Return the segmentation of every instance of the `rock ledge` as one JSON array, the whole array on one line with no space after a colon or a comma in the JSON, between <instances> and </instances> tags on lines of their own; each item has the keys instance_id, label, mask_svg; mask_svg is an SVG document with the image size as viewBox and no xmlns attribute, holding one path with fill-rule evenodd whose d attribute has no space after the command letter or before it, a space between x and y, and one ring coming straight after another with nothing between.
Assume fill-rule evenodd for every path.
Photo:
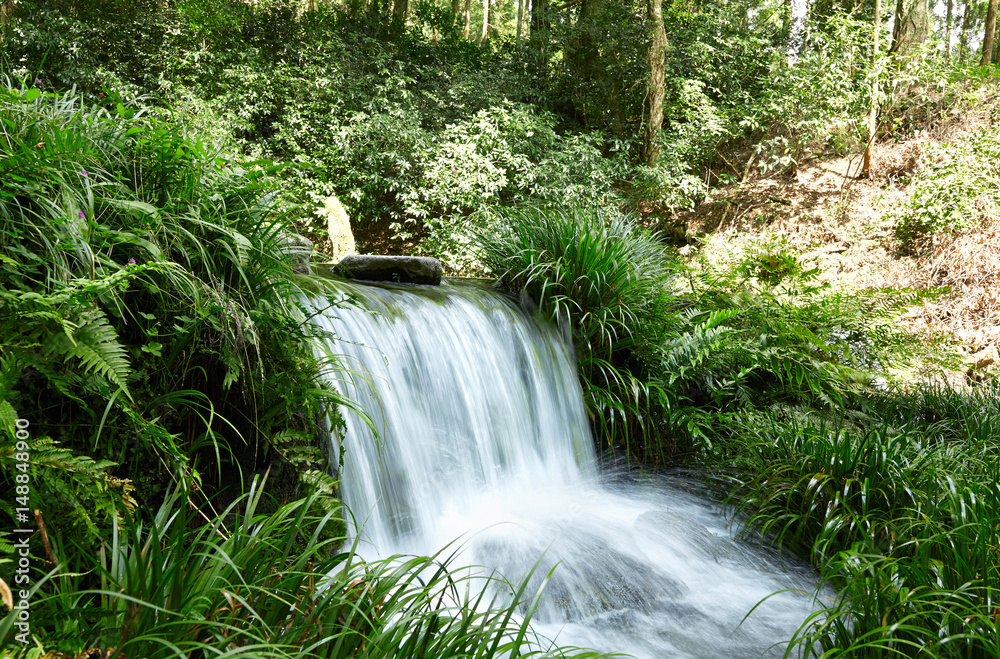
<instances>
[{"instance_id":1,"label":"rock ledge","mask_svg":"<svg viewBox=\"0 0 1000 659\"><path fill-rule=\"evenodd\" d=\"M442 266L438 259L430 257L368 255L350 254L344 257L334 268L335 272L353 279L375 281L386 281L400 283L439 285L442 277Z\"/></svg>"}]
</instances>

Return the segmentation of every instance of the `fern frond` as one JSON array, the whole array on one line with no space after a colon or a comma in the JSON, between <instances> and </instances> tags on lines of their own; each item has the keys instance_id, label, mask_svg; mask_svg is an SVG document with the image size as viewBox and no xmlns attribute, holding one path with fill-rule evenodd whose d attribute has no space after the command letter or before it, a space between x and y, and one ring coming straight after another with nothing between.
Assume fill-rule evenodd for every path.
<instances>
[{"instance_id":1,"label":"fern frond","mask_svg":"<svg viewBox=\"0 0 1000 659\"><path fill-rule=\"evenodd\" d=\"M82 314L78 324L72 330L68 329L62 333L52 335L47 342L46 347L50 354L61 356L65 359L76 358L82 366L84 374L96 373L110 380L131 399L127 384L130 368L124 347L118 340L117 334L100 310L90 310Z\"/></svg>"}]
</instances>

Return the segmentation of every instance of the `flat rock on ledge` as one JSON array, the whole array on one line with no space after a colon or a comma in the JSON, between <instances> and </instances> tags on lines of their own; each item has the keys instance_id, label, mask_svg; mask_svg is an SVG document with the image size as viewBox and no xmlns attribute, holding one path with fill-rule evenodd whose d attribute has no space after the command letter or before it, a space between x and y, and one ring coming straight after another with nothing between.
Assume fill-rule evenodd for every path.
<instances>
[{"instance_id":1,"label":"flat rock on ledge","mask_svg":"<svg viewBox=\"0 0 1000 659\"><path fill-rule=\"evenodd\" d=\"M350 254L346 256L334 267L334 271L347 277L360 280L439 285L442 277L442 266L438 259L430 257L368 255Z\"/></svg>"}]
</instances>

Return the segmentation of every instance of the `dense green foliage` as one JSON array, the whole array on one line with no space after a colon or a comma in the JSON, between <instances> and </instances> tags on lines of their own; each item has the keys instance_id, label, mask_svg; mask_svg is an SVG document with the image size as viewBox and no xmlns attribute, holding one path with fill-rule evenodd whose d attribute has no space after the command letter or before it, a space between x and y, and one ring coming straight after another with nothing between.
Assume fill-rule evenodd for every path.
<instances>
[{"instance_id":1,"label":"dense green foliage","mask_svg":"<svg viewBox=\"0 0 1000 659\"><path fill-rule=\"evenodd\" d=\"M320 393L312 384L307 331L292 300L298 289L293 280L286 237L289 216L276 213L257 172L244 169L176 125L119 105L111 112L81 100L77 94L43 94L33 87L3 89L4 133L0 214L4 286L1 294L5 370L11 374L4 391L19 416L51 424L38 430L63 445L130 465L156 463L163 472L148 471L148 482L134 484L153 497L175 473L199 473L206 478L236 457L258 450L276 432L297 430L311 437L322 402L337 402L333 393ZM285 425L295 415L303 419L299 429Z\"/></svg>"},{"instance_id":2,"label":"dense green foliage","mask_svg":"<svg viewBox=\"0 0 1000 659\"><path fill-rule=\"evenodd\" d=\"M335 193L347 206L362 245L385 250L415 249L440 256L452 270L475 271L465 223L476 212L530 201L556 207L583 202L613 211L624 206L641 207L660 221L676 209L692 206L706 191L700 169L713 162L722 144L768 134L772 122L795 120L767 145L763 165L788 156L787 139L796 139L795 158L857 115L865 98L845 93L866 74L854 51L864 37L860 24L845 22L849 39L814 34L815 52L793 69L774 64L786 55L789 22L780 3L765 2L761 14L748 11L753 2L722 0L699 7L674 2L667 13L670 73L660 161L654 169L639 164L645 52L642 4L601 4L586 16L567 10L577 23L554 20L546 42L472 44L459 38L447 21L427 23L428 15L416 10L412 29L401 32L354 8L322 4L310 11L289 0L254 3L220 0L165 5L128 0L76 12L50 1L18 2L16 23L6 29L6 69L21 80L38 78L43 89L76 86L92 95L114 92L129 99L151 94L201 133L228 142L251 159L268 158L291 163L280 174L287 201L319 210L325 197ZM323 227L319 215L302 215L300 229L315 236ZM537 50L564 53L538 66ZM595 34L617 36L597 49Z\"/></svg>"},{"instance_id":3,"label":"dense green foliage","mask_svg":"<svg viewBox=\"0 0 1000 659\"><path fill-rule=\"evenodd\" d=\"M478 232L482 260L506 290L526 293L547 317L571 330L586 398L599 435L645 461L667 458L677 452L713 452L713 443L731 436L724 422L739 410L778 403L829 406L842 403L846 394L866 391L876 377L891 377L891 370L933 353L894 323L899 313L933 295L933 291L843 291L817 281L818 269L806 267L786 242L763 242L728 262L695 269L683 267L653 235L628 218L607 218L595 210L565 212L531 209L499 215Z\"/></svg>"},{"instance_id":4,"label":"dense green foliage","mask_svg":"<svg viewBox=\"0 0 1000 659\"><path fill-rule=\"evenodd\" d=\"M870 4L812 3L806 21L795 23L786 3L773 0L715 0L706 3L670 2L664 9L668 48L665 121L657 167L642 166L639 159L646 74L645 3L605 0L537 8L549 14L531 18L530 39L473 42L461 38L461 21L444 8L415 3L405 24L388 20L378 2L200 0L173 4L126 0L86 8L53 0L19 1L4 28L3 68L20 79L39 79L41 88L77 88L95 97L111 92L129 100L150 95L201 134L225 142L251 160L265 158L290 164L279 172L285 202L309 209L298 220L300 232L321 238L323 200L334 194L346 205L362 248L387 252L414 251L438 255L452 272L478 271L468 233L468 219L479 212L528 202L556 207L579 203L600 206L612 214L626 207L666 230L676 209L689 208L704 197L707 182L738 178L750 167L791 171L810 155L854 148L866 138L865 118L872 102L881 108L880 134L904 134L944 113L961 94L962 85L929 44L904 58L883 55L872 62ZM512 7L501 11L498 3L490 34L510 34L514 29ZM982 20L974 9L969 29ZM879 78L873 99L871 78Z\"/></svg>"},{"instance_id":5,"label":"dense green foliage","mask_svg":"<svg viewBox=\"0 0 1000 659\"><path fill-rule=\"evenodd\" d=\"M4 500L0 507L5 523L3 553L10 554L15 506L39 511L72 562L89 560L123 515L145 515L172 483L191 483L190 499L221 505L240 495L253 472L273 466L275 491L286 497L305 492L304 482L316 482L330 495L333 485L314 442L322 414L335 415L339 397L315 383L319 365L311 354L309 327L292 301L298 290L287 253L288 214L277 213L259 171L244 170L207 144L187 135L184 127L117 103L112 111L90 104L75 93L42 93L35 87L1 88L0 197L0 419L6 444L0 455L2 489L11 493L28 478L32 484L26 501ZM15 422L19 417L30 424L28 448L14 450ZM13 564L4 558L2 578L10 584ZM337 503L328 497L321 499L334 510Z\"/></svg>"}]
</instances>

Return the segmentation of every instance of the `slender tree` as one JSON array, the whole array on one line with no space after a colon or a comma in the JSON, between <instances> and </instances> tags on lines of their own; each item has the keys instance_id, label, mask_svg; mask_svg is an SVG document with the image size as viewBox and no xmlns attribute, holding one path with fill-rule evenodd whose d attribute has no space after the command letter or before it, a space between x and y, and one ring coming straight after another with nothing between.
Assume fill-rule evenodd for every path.
<instances>
[{"instance_id":1,"label":"slender tree","mask_svg":"<svg viewBox=\"0 0 1000 659\"><path fill-rule=\"evenodd\" d=\"M988 5L980 66L985 66L990 64L993 60L993 52L995 33L997 22L998 0L990 0Z\"/></svg>"},{"instance_id":2,"label":"slender tree","mask_svg":"<svg viewBox=\"0 0 1000 659\"><path fill-rule=\"evenodd\" d=\"M871 96L868 120L868 131L863 160L863 165L861 176L866 178L870 177L871 159L871 150L875 140L877 129L878 97L879 82L878 69L881 10L881 0L875 0L873 25L872 76L870 92Z\"/></svg>"},{"instance_id":3,"label":"slender tree","mask_svg":"<svg viewBox=\"0 0 1000 659\"><path fill-rule=\"evenodd\" d=\"M549 4L548 0L532 0L530 13L531 17L531 39L544 44L547 42L550 29L550 20L548 15L549 9Z\"/></svg>"},{"instance_id":4,"label":"slender tree","mask_svg":"<svg viewBox=\"0 0 1000 659\"><path fill-rule=\"evenodd\" d=\"M485 44L489 39L490 4L490 0L482 0L482 6L483 12L482 21L482 28L479 41Z\"/></svg>"},{"instance_id":5,"label":"slender tree","mask_svg":"<svg viewBox=\"0 0 1000 659\"><path fill-rule=\"evenodd\" d=\"M964 62L968 49L968 33L972 18L971 1L966 1L964 8L964 13L959 40L959 45L958 62Z\"/></svg>"},{"instance_id":6,"label":"slender tree","mask_svg":"<svg viewBox=\"0 0 1000 659\"><path fill-rule=\"evenodd\" d=\"M463 39L468 40L470 33L471 0L465 0L462 14L463 20Z\"/></svg>"},{"instance_id":7,"label":"slender tree","mask_svg":"<svg viewBox=\"0 0 1000 659\"><path fill-rule=\"evenodd\" d=\"M663 122L665 91L665 67L666 37L662 9L662 0L647 0L647 19L649 39L648 59L649 73L647 92L648 111L644 136L644 161L650 167L656 167L660 148L658 135Z\"/></svg>"},{"instance_id":8,"label":"slender tree","mask_svg":"<svg viewBox=\"0 0 1000 659\"><path fill-rule=\"evenodd\" d=\"M392 7L392 18L394 23L400 26L405 23L408 10L408 0L394 0Z\"/></svg>"},{"instance_id":9,"label":"slender tree","mask_svg":"<svg viewBox=\"0 0 1000 659\"><path fill-rule=\"evenodd\" d=\"M524 5L524 0L517 0L517 15L516 32L515 43L517 47L520 47L522 33L522 29Z\"/></svg>"},{"instance_id":10,"label":"slender tree","mask_svg":"<svg viewBox=\"0 0 1000 659\"><path fill-rule=\"evenodd\" d=\"M947 0L946 7L945 34L945 51L944 55L946 61L950 59L951 43L953 16L953 8L954 0Z\"/></svg>"},{"instance_id":11,"label":"slender tree","mask_svg":"<svg viewBox=\"0 0 1000 659\"><path fill-rule=\"evenodd\" d=\"M531 0L529 7L530 21L530 32L529 37L535 61L535 74L544 78L548 73L549 51L548 53L551 29L551 23L549 15L549 0Z\"/></svg>"},{"instance_id":12,"label":"slender tree","mask_svg":"<svg viewBox=\"0 0 1000 659\"><path fill-rule=\"evenodd\" d=\"M14 2L0 2L0 39L4 39L6 32L5 28L9 21L9 15L13 12L14 6Z\"/></svg>"}]
</instances>

